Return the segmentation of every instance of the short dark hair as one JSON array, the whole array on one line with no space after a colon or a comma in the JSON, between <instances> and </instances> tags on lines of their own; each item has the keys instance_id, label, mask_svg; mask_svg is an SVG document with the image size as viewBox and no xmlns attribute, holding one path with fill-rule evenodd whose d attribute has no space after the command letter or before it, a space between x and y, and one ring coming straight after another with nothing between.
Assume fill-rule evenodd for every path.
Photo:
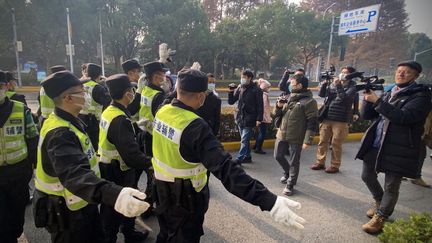
<instances>
[{"instance_id":1,"label":"short dark hair","mask_svg":"<svg viewBox=\"0 0 432 243\"><path fill-rule=\"evenodd\" d=\"M295 75L290 78L296 80L296 82L302 84L303 89L307 89L308 87L309 80L303 75Z\"/></svg>"},{"instance_id":2,"label":"short dark hair","mask_svg":"<svg viewBox=\"0 0 432 243\"><path fill-rule=\"evenodd\" d=\"M342 67L341 70L342 72L343 69L347 69L349 73L353 73L357 71L356 70L354 67L350 66L344 66L346 67Z\"/></svg>"},{"instance_id":3,"label":"short dark hair","mask_svg":"<svg viewBox=\"0 0 432 243\"><path fill-rule=\"evenodd\" d=\"M213 73L209 73L208 72L207 77L211 77L214 78L215 77Z\"/></svg>"},{"instance_id":4,"label":"short dark hair","mask_svg":"<svg viewBox=\"0 0 432 243\"><path fill-rule=\"evenodd\" d=\"M246 69L242 71L242 75L244 75L250 78L251 78L251 81L253 79L254 75L252 71L248 69Z\"/></svg>"},{"instance_id":5,"label":"short dark hair","mask_svg":"<svg viewBox=\"0 0 432 243\"><path fill-rule=\"evenodd\" d=\"M303 73L305 73L305 70L302 68L298 68L296 71L296 72L299 71Z\"/></svg>"}]
</instances>

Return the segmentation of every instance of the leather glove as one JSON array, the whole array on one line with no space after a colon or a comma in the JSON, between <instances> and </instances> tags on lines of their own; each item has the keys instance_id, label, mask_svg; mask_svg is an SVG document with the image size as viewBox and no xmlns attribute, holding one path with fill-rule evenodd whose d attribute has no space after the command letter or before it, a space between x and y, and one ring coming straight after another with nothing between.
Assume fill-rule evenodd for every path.
<instances>
[{"instance_id":1,"label":"leather glove","mask_svg":"<svg viewBox=\"0 0 432 243\"><path fill-rule=\"evenodd\" d=\"M159 62L163 63L167 63L169 57L169 53L168 46L166 43L163 43L159 45Z\"/></svg>"},{"instance_id":2,"label":"leather glove","mask_svg":"<svg viewBox=\"0 0 432 243\"><path fill-rule=\"evenodd\" d=\"M303 224L307 221L301 217L296 214L292 211L291 211L290 207L294 207L298 209L302 208L300 203L281 196L278 196L276 201L273 207L270 212L270 214L276 222L289 226L295 227L299 229L304 229L304 228Z\"/></svg>"},{"instance_id":3,"label":"leather glove","mask_svg":"<svg viewBox=\"0 0 432 243\"><path fill-rule=\"evenodd\" d=\"M132 188L126 187L123 188L118 196L114 206L115 210L120 213L127 217L135 217L140 215L146 211L150 206L147 202L143 201L146 197L146 194Z\"/></svg>"},{"instance_id":4,"label":"leather glove","mask_svg":"<svg viewBox=\"0 0 432 243\"><path fill-rule=\"evenodd\" d=\"M199 62L194 62L191 67L190 69L199 70L201 69L201 64L200 66Z\"/></svg>"}]
</instances>

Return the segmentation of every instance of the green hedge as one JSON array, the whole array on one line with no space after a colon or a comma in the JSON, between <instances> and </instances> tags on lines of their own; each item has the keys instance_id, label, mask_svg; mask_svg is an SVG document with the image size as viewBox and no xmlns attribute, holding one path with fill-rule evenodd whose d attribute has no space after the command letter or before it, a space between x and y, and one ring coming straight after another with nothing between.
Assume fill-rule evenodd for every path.
<instances>
[{"instance_id":1,"label":"green hedge","mask_svg":"<svg viewBox=\"0 0 432 243\"><path fill-rule=\"evenodd\" d=\"M377 237L381 242L388 243L432 243L432 217L430 213L425 213L421 214L412 214L408 220L399 219L392 223L386 223L384 227L383 233Z\"/></svg>"},{"instance_id":2,"label":"green hedge","mask_svg":"<svg viewBox=\"0 0 432 243\"><path fill-rule=\"evenodd\" d=\"M240 137L237 126L235 123L235 121L233 113L221 113L221 124L219 134L219 139L223 142L227 142L240 141ZM358 133L365 132L370 125L370 121L363 120L359 119L351 124L349 128L350 133ZM267 129L266 139L274 139L276 135L277 130L272 123Z\"/></svg>"}]
</instances>

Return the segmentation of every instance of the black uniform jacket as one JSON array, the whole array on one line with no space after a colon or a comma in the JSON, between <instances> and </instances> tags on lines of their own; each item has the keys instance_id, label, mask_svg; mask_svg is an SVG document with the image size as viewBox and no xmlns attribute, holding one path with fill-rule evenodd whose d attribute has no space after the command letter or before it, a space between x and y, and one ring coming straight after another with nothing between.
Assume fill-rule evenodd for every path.
<instances>
[{"instance_id":1,"label":"black uniform jacket","mask_svg":"<svg viewBox=\"0 0 432 243\"><path fill-rule=\"evenodd\" d=\"M107 138L109 142L110 142L115 146L121 157L128 167L138 169L146 169L151 167L151 157L146 156L140 149L139 145L136 139L136 134L134 128L130 119L130 114L128 110L122 105L114 101L113 101L112 105L118 108L126 113L126 116L119 116L113 119L108 130Z\"/></svg>"},{"instance_id":2,"label":"black uniform jacket","mask_svg":"<svg viewBox=\"0 0 432 243\"><path fill-rule=\"evenodd\" d=\"M252 178L236 163L232 159L231 155L224 151L221 144L213 134L207 123L202 119L196 119L188 125L182 133L180 151L181 155L188 161L200 161L212 174L218 178L229 192L246 201L254 205L258 206L263 210L270 211L276 200L277 196L269 191L262 183ZM173 99L172 105L188 110L192 111L194 110L177 99Z\"/></svg>"},{"instance_id":3,"label":"black uniform jacket","mask_svg":"<svg viewBox=\"0 0 432 243\"><path fill-rule=\"evenodd\" d=\"M48 175L59 178L63 186L76 195L88 202L97 204L102 202L113 207L122 188L113 183L97 177L90 167L87 155L83 151L79 139L72 131L64 127L54 129L47 133L41 148L42 156L42 165L44 170ZM61 118L67 121L84 133L84 123L69 113L56 107L54 112Z\"/></svg>"}]
</instances>

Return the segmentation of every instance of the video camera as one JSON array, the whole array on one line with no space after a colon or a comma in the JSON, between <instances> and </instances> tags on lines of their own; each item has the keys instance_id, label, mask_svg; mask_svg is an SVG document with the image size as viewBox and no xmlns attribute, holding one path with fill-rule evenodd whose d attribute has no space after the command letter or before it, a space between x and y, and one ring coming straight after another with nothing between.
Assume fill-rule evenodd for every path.
<instances>
[{"instance_id":1,"label":"video camera","mask_svg":"<svg viewBox=\"0 0 432 243\"><path fill-rule=\"evenodd\" d=\"M385 83L385 79L379 79L378 76L374 76L366 77L363 76L364 72L353 72L355 73L348 74L345 78L347 79L360 78L363 84L356 85L356 90L358 91L365 90L367 94L369 91L373 90L384 90L383 84Z\"/></svg>"},{"instance_id":2,"label":"video camera","mask_svg":"<svg viewBox=\"0 0 432 243\"><path fill-rule=\"evenodd\" d=\"M334 66L335 65L331 65L329 69L330 70L327 70L323 72L321 72L321 79L325 80L326 82L330 82L335 76L335 72L336 70Z\"/></svg>"},{"instance_id":3,"label":"video camera","mask_svg":"<svg viewBox=\"0 0 432 243\"><path fill-rule=\"evenodd\" d=\"M172 56L173 58L176 54L176 50L169 50L168 52L168 56L167 60L168 62L172 62L173 60Z\"/></svg>"},{"instance_id":4,"label":"video camera","mask_svg":"<svg viewBox=\"0 0 432 243\"><path fill-rule=\"evenodd\" d=\"M282 95L278 97L276 102L278 102L282 104L288 103L289 96L287 95Z\"/></svg>"}]
</instances>

